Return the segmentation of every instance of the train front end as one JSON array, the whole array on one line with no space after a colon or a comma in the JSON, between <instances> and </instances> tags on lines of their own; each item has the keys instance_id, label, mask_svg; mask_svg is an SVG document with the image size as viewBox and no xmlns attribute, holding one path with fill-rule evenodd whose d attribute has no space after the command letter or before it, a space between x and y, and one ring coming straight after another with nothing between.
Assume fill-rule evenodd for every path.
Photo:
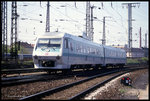
<instances>
[{"instance_id":1,"label":"train front end","mask_svg":"<svg viewBox=\"0 0 150 101\"><path fill-rule=\"evenodd\" d=\"M61 69L63 68L62 61L62 49L63 45L62 47L63 40L61 36L57 36L52 34L53 35L46 35L38 38L36 44L35 44L32 57L33 57L34 64L34 68L49 69Z\"/></svg>"}]
</instances>

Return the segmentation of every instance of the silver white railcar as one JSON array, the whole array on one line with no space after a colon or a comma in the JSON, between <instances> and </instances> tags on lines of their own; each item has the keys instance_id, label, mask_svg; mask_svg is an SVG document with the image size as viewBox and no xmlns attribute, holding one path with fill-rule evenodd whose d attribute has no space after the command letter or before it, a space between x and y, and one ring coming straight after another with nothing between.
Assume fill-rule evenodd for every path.
<instances>
[{"instance_id":1,"label":"silver white railcar","mask_svg":"<svg viewBox=\"0 0 150 101\"><path fill-rule=\"evenodd\" d=\"M126 62L125 52L123 50L106 46L101 45L96 43L94 43L83 38L72 35L66 33L56 32L52 32L50 33L46 33L38 38L35 45L33 52L33 56L34 66L36 68L57 69L61 69L61 70L65 69L76 68L82 68L86 67L87 68L92 67L90 66L97 67L111 65L115 65L119 64L120 65L124 65ZM112 55L109 54L110 51ZM113 53L113 52L116 54L115 56ZM120 55L117 54L120 53Z\"/></svg>"},{"instance_id":2,"label":"silver white railcar","mask_svg":"<svg viewBox=\"0 0 150 101\"><path fill-rule=\"evenodd\" d=\"M124 66L126 63L126 54L125 50L113 47L108 46L104 46L104 59L105 57L104 61L105 59L104 65L107 66Z\"/></svg>"}]
</instances>

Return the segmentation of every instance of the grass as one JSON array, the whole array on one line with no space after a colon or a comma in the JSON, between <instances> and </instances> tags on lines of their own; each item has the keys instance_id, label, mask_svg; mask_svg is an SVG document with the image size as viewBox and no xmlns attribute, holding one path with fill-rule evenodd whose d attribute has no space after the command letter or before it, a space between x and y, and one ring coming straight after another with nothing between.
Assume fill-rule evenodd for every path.
<instances>
[{"instance_id":1,"label":"grass","mask_svg":"<svg viewBox=\"0 0 150 101\"><path fill-rule=\"evenodd\" d=\"M119 90L120 93L125 93L126 91L126 90L122 88L120 89Z\"/></svg>"},{"instance_id":2,"label":"grass","mask_svg":"<svg viewBox=\"0 0 150 101\"><path fill-rule=\"evenodd\" d=\"M29 65L33 64L33 60L25 60L27 61L22 61L22 64L25 65ZM21 63L21 61L18 62Z\"/></svg>"},{"instance_id":3,"label":"grass","mask_svg":"<svg viewBox=\"0 0 150 101\"><path fill-rule=\"evenodd\" d=\"M129 89L133 89L132 88L131 86L123 86L125 87L121 87L118 91L123 94L124 93L128 91Z\"/></svg>"},{"instance_id":4,"label":"grass","mask_svg":"<svg viewBox=\"0 0 150 101\"><path fill-rule=\"evenodd\" d=\"M139 63L138 59L127 59L127 64L129 64L134 63L132 64L136 63Z\"/></svg>"}]
</instances>

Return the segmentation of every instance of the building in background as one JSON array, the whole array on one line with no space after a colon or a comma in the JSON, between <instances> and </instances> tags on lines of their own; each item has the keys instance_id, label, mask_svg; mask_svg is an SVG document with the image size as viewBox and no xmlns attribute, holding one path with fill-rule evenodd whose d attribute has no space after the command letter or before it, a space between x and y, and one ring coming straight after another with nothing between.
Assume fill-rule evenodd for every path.
<instances>
[{"instance_id":1,"label":"building in background","mask_svg":"<svg viewBox=\"0 0 150 101\"><path fill-rule=\"evenodd\" d=\"M124 45L112 45L112 47L120 48L125 50L126 52L126 56L128 57L135 58L148 57L149 55L149 48L131 48L131 50L128 49L127 46L127 45L122 46ZM130 51L131 51L130 55L129 52Z\"/></svg>"},{"instance_id":2,"label":"building in background","mask_svg":"<svg viewBox=\"0 0 150 101\"><path fill-rule=\"evenodd\" d=\"M20 42L20 46L21 48L20 53L25 54L32 54L33 50L33 45L31 44L26 43L28 42Z\"/></svg>"}]
</instances>

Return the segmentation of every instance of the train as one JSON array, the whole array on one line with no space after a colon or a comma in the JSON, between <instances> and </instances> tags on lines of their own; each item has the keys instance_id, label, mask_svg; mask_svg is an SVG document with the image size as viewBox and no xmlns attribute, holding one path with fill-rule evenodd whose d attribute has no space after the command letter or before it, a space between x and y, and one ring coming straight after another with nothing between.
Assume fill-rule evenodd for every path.
<instances>
[{"instance_id":1,"label":"train","mask_svg":"<svg viewBox=\"0 0 150 101\"><path fill-rule=\"evenodd\" d=\"M108 66L115 66L124 67L122 66L126 65L126 54L125 50L113 47L100 44L94 42L86 39L86 38L73 35L63 32L47 32L42 35L40 35L37 39L33 50L33 54L32 55L34 64L34 68L39 68L55 70L64 70L80 68L89 68L93 67L94 68L100 68L98 67L104 68Z\"/></svg>"},{"instance_id":2,"label":"train","mask_svg":"<svg viewBox=\"0 0 150 101\"><path fill-rule=\"evenodd\" d=\"M32 60L32 54L18 54L18 59L21 60ZM12 58L10 53L5 54L7 53L4 54L5 59L7 55L7 59L11 59Z\"/></svg>"}]
</instances>

